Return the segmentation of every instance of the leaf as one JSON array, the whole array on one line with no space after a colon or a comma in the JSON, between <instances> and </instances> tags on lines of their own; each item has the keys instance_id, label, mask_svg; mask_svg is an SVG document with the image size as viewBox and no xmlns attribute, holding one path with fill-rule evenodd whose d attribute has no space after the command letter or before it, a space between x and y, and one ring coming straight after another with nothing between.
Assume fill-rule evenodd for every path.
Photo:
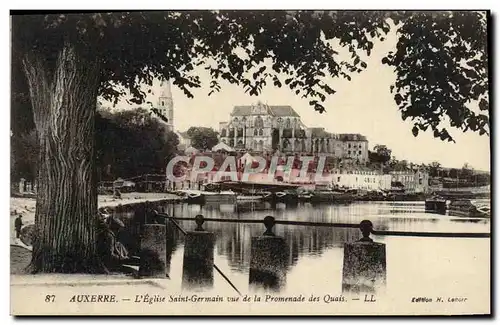
<instances>
[{"instance_id":1,"label":"leaf","mask_svg":"<svg viewBox=\"0 0 500 325\"><path fill-rule=\"evenodd\" d=\"M482 98L479 103L479 106L480 110L487 110L489 109L489 105L488 101L483 98Z\"/></svg>"},{"instance_id":2,"label":"leaf","mask_svg":"<svg viewBox=\"0 0 500 325\"><path fill-rule=\"evenodd\" d=\"M412 133L414 137L417 137L419 132L419 130L417 126L414 126L412 129Z\"/></svg>"},{"instance_id":3,"label":"leaf","mask_svg":"<svg viewBox=\"0 0 500 325\"><path fill-rule=\"evenodd\" d=\"M403 100L403 98L400 94L396 94L394 97L395 101L397 105L400 105Z\"/></svg>"}]
</instances>

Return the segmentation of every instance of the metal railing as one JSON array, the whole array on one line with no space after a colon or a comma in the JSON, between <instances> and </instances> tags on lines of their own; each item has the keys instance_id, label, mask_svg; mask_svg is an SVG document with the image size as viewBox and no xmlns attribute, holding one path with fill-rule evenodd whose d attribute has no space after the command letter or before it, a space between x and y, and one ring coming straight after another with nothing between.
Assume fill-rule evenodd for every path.
<instances>
[{"instance_id":1,"label":"metal railing","mask_svg":"<svg viewBox=\"0 0 500 325\"><path fill-rule=\"evenodd\" d=\"M159 213L155 211L156 215L165 218L179 220L195 221L200 218L204 222L208 221L213 222L220 222L225 223L229 222L238 223L261 224L272 224L272 227L277 224L286 225L323 227L344 228L353 228L362 230L362 224L367 224L368 221L372 226L370 233L374 235L385 236L423 237L463 238L490 238L492 234L488 233L471 232L469 233L459 232L417 232L399 231L379 230L373 229L373 224L368 220L363 220L360 224L348 223L338 223L316 222L285 220L275 220L274 217L270 216L265 217L264 220L254 219L243 219L221 218L206 218L199 214L196 218L184 217L174 217L164 213Z\"/></svg>"}]
</instances>

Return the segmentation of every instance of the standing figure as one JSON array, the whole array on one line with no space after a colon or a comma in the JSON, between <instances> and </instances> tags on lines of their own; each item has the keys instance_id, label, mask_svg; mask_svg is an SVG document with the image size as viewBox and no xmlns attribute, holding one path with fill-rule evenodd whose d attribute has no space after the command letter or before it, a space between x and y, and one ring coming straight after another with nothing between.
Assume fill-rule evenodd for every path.
<instances>
[{"instance_id":1,"label":"standing figure","mask_svg":"<svg viewBox=\"0 0 500 325\"><path fill-rule=\"evenodd\" d=\"M15 220L15 224L16 238L20 238L20 235L21 229L23 225L22 219L22 215L19 215Z\"/></svg>"}]
</instances>

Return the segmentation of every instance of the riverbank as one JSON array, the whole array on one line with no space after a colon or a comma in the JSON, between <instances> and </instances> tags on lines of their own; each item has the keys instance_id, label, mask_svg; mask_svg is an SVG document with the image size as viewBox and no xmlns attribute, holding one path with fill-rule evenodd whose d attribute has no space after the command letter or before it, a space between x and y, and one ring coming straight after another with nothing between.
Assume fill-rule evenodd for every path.
<instances>
[{"instance_id":1,"label":"riverbank","mask_svg":"<svg viewBox=\"0 0 500 325\"><path fill-rule=\"evenodd\" d=\"M153 202L160 201L170 201L174 202L179 200L181 198L175 194L165 193L123 193L121 199L114 199L112 195L98 195L98 208L107 207L112 208L121 205L125 205L141 203L147 201ZM36 199L32 198L11 197L10 202L10 214L12 221L19 215L23 215L23 222L25 225L34 223L34 219L36 207Z\"/></svg>"},{"instance_id":2,"label":"riverbank","mask_svg":"<svg viewBox=\"0 0 500 325\"><path fill-rule=\"evenodd\" d=\"M24 226L29 225L34 223L36 204L36 199L28 197L11 197L10 202L10 243L11 247L10 254L11 274L23 274L25 267L29 264L31 257L31 248L23 244L20 240L15 237L14 224L16 217L22 214ZM106 207L112 209L117 207L131 205L146 202L175 202L180 200L180 197L174 194L166 193L123 193L121 199L115 199L110 195L98 195L98 208Z\"/></svg>"}]
</instances>

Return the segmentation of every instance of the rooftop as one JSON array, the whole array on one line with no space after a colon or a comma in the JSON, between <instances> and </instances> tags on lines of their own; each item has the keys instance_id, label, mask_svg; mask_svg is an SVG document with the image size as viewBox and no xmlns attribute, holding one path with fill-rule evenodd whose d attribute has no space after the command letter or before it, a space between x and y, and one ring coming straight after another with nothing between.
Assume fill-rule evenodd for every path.
<instances>
[{"instance_id":1,"label":"rooftop","mask_svg":"<svg viewBox=\"0 0 500 325\"><path fill-rule=\"evenodd\" d=\"M317 138L327 138L332 137L332 134L328 132L323 128L321 127L313 127L308 129L312 132L311 133L312 137Z\"/></svg>"},{"instance_id":2,"label":"rooftop","mask_svg":"<svg viewBox=\"0 0 500 325\"><path fill-rule=\"evenodd\" d=\"M300 117L296 111L292 107L288 105L280 106L274 106L264 105L265 108L267 108L267 113L274 116L287 116ZM234 106L233 110L231 114L233 116L243 116L256 115L260 115L260 113L255 113L251 111L253 106L249 105L247 106Z\"/></svg>"},{"instance_id":3,"label":"rooftop","mask_svg":"<svg viewBox=\"0 0 500 325\"><path fill-rule=\"evenodd\" d=\"M364 136L360 134L337 134L338 138L342 141L367 141L367 138Z\"/></svg>"}]
</instances>

